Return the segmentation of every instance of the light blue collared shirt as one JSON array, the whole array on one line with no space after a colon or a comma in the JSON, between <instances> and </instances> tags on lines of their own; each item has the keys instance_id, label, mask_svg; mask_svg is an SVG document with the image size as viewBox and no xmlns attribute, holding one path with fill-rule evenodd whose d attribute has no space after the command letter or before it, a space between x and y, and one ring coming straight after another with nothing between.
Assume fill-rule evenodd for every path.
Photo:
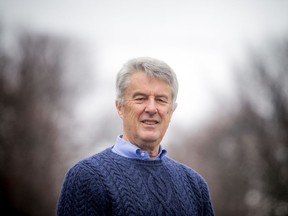
<instances>
[{"instance_id":1,"label":"light blue collared shirt","mask_svg":"<svg viewBox=\"0 0 288 216\"><path fill-rule=\"evenodd\" d=\"M127 158L135 159L148 160L152 160L149 155L147 151L141 149L135 145L127 141L122 138L122 135L121 135L117 137L116 144L113 146L112 151L117 154ZM156 157L155 160L160 160L167 154L167 150L165 149L160 145L160 148L159 153Z\"/></svg>"}]
</instances>

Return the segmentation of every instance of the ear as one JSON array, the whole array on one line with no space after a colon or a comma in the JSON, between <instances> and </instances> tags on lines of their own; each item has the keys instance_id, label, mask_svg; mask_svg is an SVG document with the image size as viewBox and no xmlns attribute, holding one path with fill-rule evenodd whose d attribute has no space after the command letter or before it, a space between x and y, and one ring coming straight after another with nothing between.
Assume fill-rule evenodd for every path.
<instances>
[{"instance_id":1,"label":"ear","mask_svg":"<svg viewBox=\"0 0 288 216\"><path fill-rule=\"evenodd\" d=\"M178 105L176 102L173 104L172 111L174 112L176 109Z\"/></svg>"},{"instance_id":2,"label":"ear","mask_svg":"<svg viewBox=\"0 0 288 216\"><path fill-rule=\"evenodd\" d=\"M122 117L123 119L123 107L119 101L117 100L116 99L115 104L116 108L121 119Z\"/></svg>"}]
</instances>

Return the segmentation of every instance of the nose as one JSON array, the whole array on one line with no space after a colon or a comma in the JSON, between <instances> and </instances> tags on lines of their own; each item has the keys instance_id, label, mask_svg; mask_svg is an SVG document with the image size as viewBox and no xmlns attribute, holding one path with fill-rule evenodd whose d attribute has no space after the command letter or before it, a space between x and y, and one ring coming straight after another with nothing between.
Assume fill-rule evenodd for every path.
<instances>
[{"instance_id":1,"label":"nose","mask_svg":"<svg viewBox=\"0 0 288 216\"><path fill-rule=\"evenodd\" d=\"M149 101L148 99L146 104L145 111L145 112L151 115L156 114L158 111L154 98L149 98Z\"/></svg>"}]
</instances>

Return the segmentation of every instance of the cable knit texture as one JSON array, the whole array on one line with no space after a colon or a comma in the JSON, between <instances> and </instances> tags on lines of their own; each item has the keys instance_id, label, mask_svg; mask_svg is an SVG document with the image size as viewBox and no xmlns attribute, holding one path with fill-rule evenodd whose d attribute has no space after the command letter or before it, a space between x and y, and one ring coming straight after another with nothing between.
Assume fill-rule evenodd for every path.
<instances>
[{"instance_id":1,"label":"cable knit texture","mask_svg":"<svg viewBox=\"0 0 288 216\"><path fill-rule=\"evenodd\" d=\"M207 185L204 179L197 173L190 168L173 160L167 156L158 161L144 161L136 159L129 159L118 155L112 152L111 147L102 152L81 161L71 168L66 175L60 196L58 201L57 212L58 216L102 215L145 216L185 215L200 216L209 216L214 214L210 199Z\"/></svg>"}]
</instances>

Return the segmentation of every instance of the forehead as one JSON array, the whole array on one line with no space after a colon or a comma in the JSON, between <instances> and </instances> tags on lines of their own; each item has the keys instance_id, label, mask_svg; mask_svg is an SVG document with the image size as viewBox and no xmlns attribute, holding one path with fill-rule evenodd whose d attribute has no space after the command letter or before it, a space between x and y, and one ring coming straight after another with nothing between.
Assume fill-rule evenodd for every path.
<instances>
[{"instance_id":1,"label":"forehead","mask_svg":"<svg viewBox=\"0 0 288 216\"><path fill-rule=\"evenodd\" d=\"M132 74L129 80L129 83L125 92L126 93L140 92L144 93L145 94L165 94L171 98L172 94L171 88L167 82L158 78L151 76L150 76L143 72L137 72L133 74Z\"/></svg>"}]
</instances>

